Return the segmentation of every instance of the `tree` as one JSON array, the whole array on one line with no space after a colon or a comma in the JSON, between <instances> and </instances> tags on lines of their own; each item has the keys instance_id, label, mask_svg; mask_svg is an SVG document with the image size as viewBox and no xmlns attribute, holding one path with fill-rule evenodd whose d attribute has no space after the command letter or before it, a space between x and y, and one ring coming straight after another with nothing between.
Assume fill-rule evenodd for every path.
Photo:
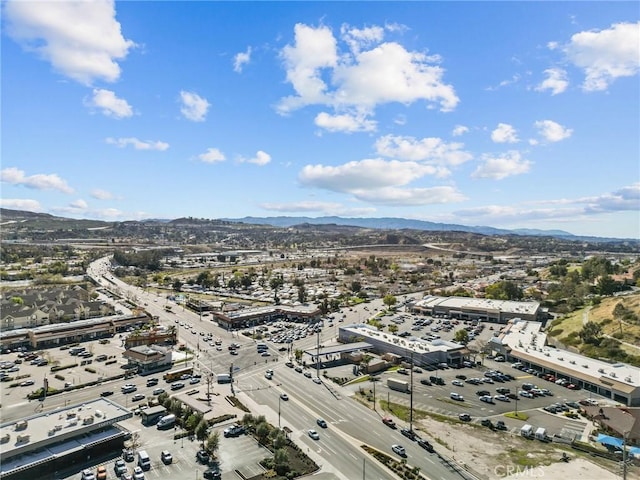
<instances>
[{"instance_id":1,"label":"tree","mask_svg":"<svg viewBox=\"0 0 640 480\"><path fill-rule=\"evenodd\" d=\"M300 361L302 357L304 352L300 349L296 349L294 352L294 356L296 360L297 361L299 362Z\"/></svg>"},{"instance_id":2,"label":"tree","mask_svg":"<svg viewBox=\"0 0 640 480\"><path fill-rule=\"evenodd\" d=\"M486 287L485 292L486 298L501 300L521 300L524 296L522 289L513 282L502 280Z\"/></svg>"},{"instance_id":3,"label":"tree","mask_svg":"<svg viewBox=\"0 0 640 480\"><path fill-rule=\"evenodd\" d=\"M180 292L183 285L183 282L178 279L176 279L173 283L172 287L174 291L179 292Z\"/></svg>"},{"instance_id":4,"label":"tree","mask_svg":"<svg viewBox=\"0 0 640 480\"><path fill-rule=\"evenodd\" d=\"M389 332L393 334L396 334L398 331L398 327L397 325L392 323L388 327Z\"/></svg>"},{"instance_id":5,"label":"tree","mask_svg":"<svg viewBox=\"0 0 640 480\"><path fill-rule=\"evenodd\" d=\"M622 302L618 302L615 306L612 313L613 313L614 318L618 320L619 324L620 333L622 334L623 333L622 326L622 322L626 314L626 309L623 304Z\"/></svg>"},{"instance_id":6,"label":"tree","mask_svg":"<svg viewBox=\"0 0 640 480\"><path fill-rule=\"evenodd\" d=\"M350 288L352 292L357 294L361 290L362 286L360 282L356 281L352 281L350 287Z\"/></svg>"},{"instance_id":7,"label":"tree","mask_svg":"<svg viewBox=\"0 0 640 480\"><path fill-rule=\"evenodd\" d=\"M262 421L256 425L256 435L258 438L260 444L265 445L265 443L269 436L270 430L270 428L266 421Z\"/></svg>"},{"instance_id":8,"label":"tree","mask_svg":"<svg viewBox=\"0 0 640 480\"><path fill-rule=\"evenodd\" d=\"M202 418L195 428L195 435L197 440L203 442L207 437L208 422L203 418Z\"/></svg>"},{"instance_id":9,"label":"tree","mask_svg":"<svg viewBox=\"0 0 640 480\"><path fill-rule=\"evenodd\" d=\"M454 339L455 341L465 345L468 343L469 339L468 331L464 329L460 329L456 331L454 335Z\"/></svg>"},{"instance_id":10,"label":"tree","mask_svg":"<svg viewBox=\"0 0 640 480\"><path fill-rule=\"evenodd\" d=\"M297 293L298 297L298 301L301 303L305 303L307 299L307 293L304 284L298 286L298 291Z\"/></svg>"},{"instance_id":11,"label":"tree","mask_svg":"<svg viewBox=\"0 0 640 480\"><path fill-rule=\"evenodd\" d=\"M205 446L205 450L214 458L218 449L219 449L220 437L219 431L215 430L207 437Z\"/></svg>"},{"instance_id":12,"label":"tree","mask_svg":"<svg viewBox=\"0 0 640 480\"><path fill-rule=\"evenodd\" d=\"M386 294L383 299L383 303L389 308L393 307L397 302L397 300L395 296L390 294Z\"/></svg>"},{"instance_id":13,"label":"tree","mask_svg":"<svg viewBox=\"0 0 640 480\"><path fill-rule=\"evenodd\" d=\"M582 341L585 343L596 345L599 343L601 337L602 331L602 324L591 321L587 321L584 325L578 334Z\"/></svg>"},{"instance_id":14,"label":"tree","mask_svg":"<svg viewBox=\"0 0 640 480\"><path fill-rule=\"evenodd\" d=\"M274 451L274 468L279 475L286 474L289 468L289 460L287 452L285 449L281 448Z\"/></svg>"}]
</instances>

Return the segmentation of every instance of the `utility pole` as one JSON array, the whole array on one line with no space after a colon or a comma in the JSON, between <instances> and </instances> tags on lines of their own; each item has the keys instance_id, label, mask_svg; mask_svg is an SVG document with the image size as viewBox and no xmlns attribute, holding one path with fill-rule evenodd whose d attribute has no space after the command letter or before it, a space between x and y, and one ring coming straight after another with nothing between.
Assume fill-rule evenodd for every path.
<instances>
[{"instance_id":1,"label":"utility pole","mask_svg":"<svg viewBox=\"0 0 640 480\"><path fill-rule=\"evenodd\" d=\"M413 349L412 347L411 354L411 363L410 368L411 366L410 379L410 432L413 432L413 390L414 392L413 383L414 368L413 359Z\"/></svg>"},{"instance_id":2,"label":"utility pole","mask_svg":"<svg viewBox=\"0 0 640 480\"><path fill-rule=\"evenodd\" d=\"M317 332L317 337L316 356L316 369L317 377L320 378L319 372L320 366L320 359L319 355L320 343L320 332Z\"/></svg>"}]
</instances>

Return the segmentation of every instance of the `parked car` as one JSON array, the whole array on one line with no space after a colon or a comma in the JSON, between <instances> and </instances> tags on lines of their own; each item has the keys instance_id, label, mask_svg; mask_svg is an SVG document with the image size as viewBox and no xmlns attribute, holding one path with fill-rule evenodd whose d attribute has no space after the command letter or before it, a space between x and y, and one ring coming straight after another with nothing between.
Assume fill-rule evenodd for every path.
<instances>
[{"instance_id":1,"label":"parked car","mask_svg":"<svg viewBox=\"0 0 640 480\"><path fill-rule=\"evenodd\" d=\"M95 474L91 470L87 469L86 469L81 472L81 480L96 480Z\"/></svg>"},{"instance_id":2,"label":"parked car","mask_svg":"<svg viewBox=\"0 0 640 480\"><path fill-rule=\"evenodd\" d=\"M127 472L127 468L125 462L121 459L117 459L114 465L114 472L117 477L120 477L123 473Z\"/></svg>"},{"instance_id":3,"label":"parked car","mask_svg":"<svg viewBox=\"0 0 640 480\"><path fill-rule=\"evenodd\" d=\"M471 416L467 413L460 413L458 416L461 421L471 421Z\"/></svg>"},{"instance_id":4,"label":"parked car","mask_svg":"<svg viewBox=\"0 0 640 480\"><path fill-rule=\"evenodd\" d=\"M235 437L240 435L244 433L245 429L243 425L235 424L225 429L224 428L223 435L225 437Z\"/></svg>"},{"instance_id":5,"label":"parked car","mask_svg":"<svg viewBox=\"0 0 640 480\"><path fill-rule=\"evenodd\" d=\"M209 453L205 450L202 449L197 452L196 456L197 460L201 463L206 464L208 463L210 458Z\"/></svg>"},{"instance_id":6,"label":"parked car","mask_svg":"<svg viewBox=\"0 0 640 480\"><path fill-rule=\"evenodd\" d=\"M450 398L457 401L464 401L464 397L460 394L456 392L451 392L450 394Z\"/></svg>"},{"instance_id":7,"label":"parked car","mask_svg":"<svg viewBox=\"0 0 640 480\"><path fill-rule=\"evenodd\" d=\"M183 388L184 388L185 384L181 382L175 382L171 384L171 390L177 390Z\"/></svg>"},{"instance_id":8,"label":"parked car","mask_svg":"<svg viewBox=\"0 0 640 480\"><path fill-rule=\"evenodd\" d=\"M105 397L112 395L115 392L108 390L106 391L101 392L100 396Z\"/></svg>"},{"instance_id":9,"label":"parked car","mask_svg":"<svg viewBox=\"0 0 640 480\"><path fill-rule=\"evenodd\" d=\"M489 395L485 396L483 396L479 397L479 400L483 402L492 404L494 403L493 399L494 398Z\"/></svg>"},{"instance_id":10,"label":"parked car","mask_svg":"<svg viewBox=\"0 0 640 480\"><path fill-rule=\"evenodd\" d=\"M140 393L133 396L132 397L132 401L140 401L144 399L145 399L145 395Z\"/></svg>"},{"instance_id":11,"label":"parked car","mask_svg":"<svg viewBox=\"0 0 640 480\"><path fill-rule=\"evenodd\" d=\"M507 430L507 426L505 425L504 421L500 420L496 422L495 426L496 430Z\"/></svg>"},{"instance_id":12,"label":"parked car","mask_svg":"<svg viewBox=\"0 0 640 480\"><path fill-rule=\"evenodd\" d=\"M172 455L169 451L165 450L164 449L161 453L161 461L166 465L171 464L173 459Z\"/></svg>"}]
</instances>

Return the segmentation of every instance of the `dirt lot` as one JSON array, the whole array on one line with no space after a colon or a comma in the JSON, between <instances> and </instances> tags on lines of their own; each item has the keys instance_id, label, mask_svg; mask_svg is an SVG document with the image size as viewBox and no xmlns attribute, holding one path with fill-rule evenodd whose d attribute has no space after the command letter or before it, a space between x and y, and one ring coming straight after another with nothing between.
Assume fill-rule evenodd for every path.
<instances>
[{"instance_id":1,"label":"dirt lot","mask_svg":"<svg viewBox=\"0 0 640 480\"><path fill-rule=\"evenodd\" d=\"M471 425L453 425L428 418L420 420L417 425L421 435L432 442L438 452L453 459L466 466L481 478L491 479L502 478L528 478L598 480L616 480L620 476L588 460L570 449L543 443L533 440L527 440L515 435L497 432ZM627 479L640 479L640 469L632 466L627 475ZM572 459L566 463L560 460L564 451ZM615 470L616 466L611 463L610 468Z\"/></svg>"}]
</instances>

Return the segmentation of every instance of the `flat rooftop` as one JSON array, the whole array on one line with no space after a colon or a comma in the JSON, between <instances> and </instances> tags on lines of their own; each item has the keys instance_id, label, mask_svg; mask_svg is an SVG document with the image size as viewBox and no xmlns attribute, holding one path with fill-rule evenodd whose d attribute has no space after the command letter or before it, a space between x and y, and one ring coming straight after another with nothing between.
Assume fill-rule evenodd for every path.
<instances>
[{"instance_id":1,"label":"flat rooftop","mask_svg":"<svg viewBox=\"0 0 640 480\"><path fill-rule=\"evenodd\" d=\"M506 327L501 335L493 340L510 347L514 356L527 357L533 360L537 360L543 364L549 364L573 371L581 377L591 377L592 381L609 384L613 383L625 385L632 388L640 388L640 368L622 363L609 363L564 350L550 347L546 344L546 335L542 330L542 324L538 322L515 319Z\"/></svg>"},{"instance_id":2,"label":"flat rooftop","mask_svg":"<svg viewBox=\"0 0 640 480\"><path fill-rule=\"evenodd\" d=\"M429 341L414 337L405 338L385 332L379 331L369 325L363 324L351 324L353 325L342 326L338 329L342 332L352 333L356 337L362 337L362 340L373 339L389 344L389 345L401 348L421 354L438 351L442 352L446 352L464 348L464 346L456 343L438 339Z\"/></svg>"},{"instance_id":3,"label":"flat rooftop","mask_svg":"<svg viewBox=\"0 0 640 480\"><path fill-rule=\"evenodd\" d=\"M486 299L463 297L457 297L425 296L424 298L415 302L415 305L424 308L434 308L441 307L451 309L482 310L489 311L496 311L520 314L527 314L532 315L536 313L540 306L539 302L522 302L503 300Z\"/></svg>"},{"instance_id":4,"label":"flat rooftop","mask_svg":"<svg viewBox=\"0 0 640 480\"><path fill-rule=\"evenodd\" d=\"M46 458L74 446L83 445L88 441L92 444L96 439L90 440L97 435L97 441L105 436L110 437L116 434L121 434L120 430L110 427L115 423L129 418L133 415L131 411L105 398L95 400L58 409L0 425L0 434L2 453L2 463L0 467L0 475L15 468L14 459L20 464L25 464L25 460L35 453Z\"/></svg>"}]
</instances>

